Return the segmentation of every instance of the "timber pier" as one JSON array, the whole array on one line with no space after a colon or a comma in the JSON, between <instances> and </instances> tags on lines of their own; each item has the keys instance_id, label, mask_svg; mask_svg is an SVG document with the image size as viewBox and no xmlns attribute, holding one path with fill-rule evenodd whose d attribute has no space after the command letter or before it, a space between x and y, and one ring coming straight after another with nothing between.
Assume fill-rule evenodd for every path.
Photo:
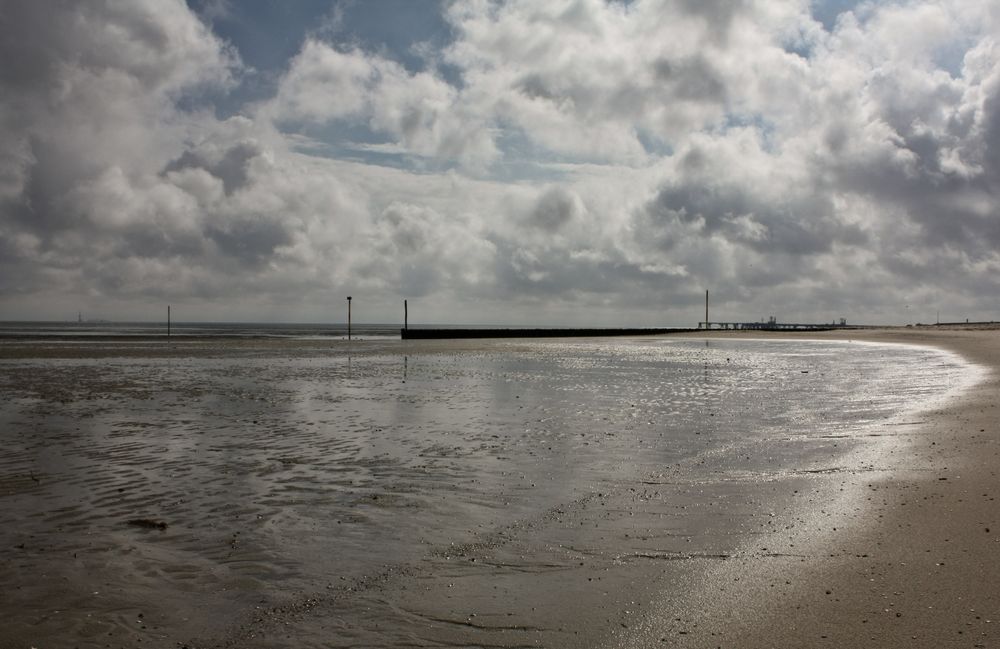
<instances>
[{"instance_id":1,"label":"timber pier","mask_svg":"<svg viewBox=\"0 0 1000 649\"><path fill-rule=\"evenodd\" d=\"M749 322L717 322L703 321L698 323L697 330L748 330L771 331L825 331L841 329L857 329L862 327L855 325L848 325L846 319L842 319L838 322L826 324L812 323L779 323L773 315L767 321Z\"/></svg>"},{"instance_id":2,"label":"timber pier","mask_svg":"<svg viewBox=\"0 0 1000 649\"><path fill-rule=\"evenodd\" d=\"M700 322L697 330L705 331L714 330L747 330L770 331L826 331L838 329L855 329L860 327L853 326L832 324L777 323L759 322Z\"/></svg>"}]
</instances>

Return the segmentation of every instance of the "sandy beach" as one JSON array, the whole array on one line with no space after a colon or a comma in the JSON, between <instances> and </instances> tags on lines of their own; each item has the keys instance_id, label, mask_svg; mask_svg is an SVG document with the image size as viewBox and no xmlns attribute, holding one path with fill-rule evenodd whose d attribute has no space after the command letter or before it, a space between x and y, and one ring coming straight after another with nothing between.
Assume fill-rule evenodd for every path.
<instances>
[{"instance_id":1,"label":"sandy beach","mask_svg":"<svg viewBox=\"0 0 1000 649\"><path fill-rule=\"evenodd\" d=\"M996 647L1000 638L1000 505L995 499L1000 496L1000 379L1000 331L926 328L868 333L864 338L941 346L991 369L988 378L959 400L924 414L923 422L914 426L910 444L904 446L889 474L869 486L871 506L855 532L831 543L829 554L804 571L804 587L782 596L762 615L748 646L805 646L828 642L835 646L932 647Z\"/></svg>"},{"instance_id":2,"label":"sandy beach","mask_svg":"<svg viewBox=\"0 0 1000 649\"><path fill-rule=\"evenodd\" d=\"M815 337L926 345L951 350L988 369L987 378L958 399L926 412L910 424L896 429L897 445L882 471L845 476L841 489L864 493L864 500L829 501L814 520L783 536L786 544L810 548L809 554L778 560L732 562L711 576L690 602L649 615L619 646L732 647L996 647L1000 641L1000 526L1000 409L1000 332L992 328L924 327L810 334ZM722 331L717 336L761 336Z\"/></svg>"},{"instance_id":3,"label":"sandy beach","mask_svg":"<svg viewBox=\"0 0 1000 649\"><path fill-rule=\"evenodd\" d=\"M565 375L570 383L542 399L497 372L494 364L524 352L519 343L494 347L473 341L359 345L349 356L315 364L325 342L228 341L215 352L196 340L168 345L125 342L91 345L4 345L6 360L67 367L42 379L24 370L14 381L21 411L4 424L22 432L3 455L4 494L24 521L5 530L3 579L9 590L0 647L159 647L216 648L456 646L485 647L997 647L1000 607L997 407L1000 331L938 327L810 333L807 338L932 346L952 352L983 368L981 381L963 394L907 419L882 425L867 440L823 434L795 444L795 471L775 471L733 452L719 460L693 451L668 468L643 449L643 394L576 411L577 370ZM31 450L32 465L14 447L53 427L64 431ZM384 402L365 401L372 386L401 412L405 425L395 432ZM96 457L72 439L80 428L112 456ZM314 431L332 421L349 435L317 444ZM782 336L711 331L708 341ZM778 438L746 447L767 455L789 443ZM473 406L479 389L496 407L487 416ZM379 556L356 564L375 539ZM548 424L548 445L530 445ZM414 456L413 465L399 464L400 452ZM160 376L142 369L151 357ZM260 376L282 380L261 386Z\"/></svg>"}]
</instances>

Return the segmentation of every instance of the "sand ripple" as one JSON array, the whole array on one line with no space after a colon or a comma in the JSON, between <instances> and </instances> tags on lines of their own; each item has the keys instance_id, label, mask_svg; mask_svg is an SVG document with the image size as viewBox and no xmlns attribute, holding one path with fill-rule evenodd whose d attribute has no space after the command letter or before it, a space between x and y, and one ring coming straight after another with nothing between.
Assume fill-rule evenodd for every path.
<instances>
[{"instance_id":1,"label":"sand ripple","mask_svg":"<svg viewBox=\"0 0 1000 649\"><path fill-rule=\"evenodd\" d=\"M713 485L720 508L736 494L716 485L764 480L809 470L851 444L863 428L893 415L912 399L940 391L941 372L958 371L936 356L936 380L923 382L911 368L928 361L927 353L879 347L861 352L846 345L784 347L771 343L628 342L484 344L480 350L401 355L382 346L348 356L341 347L281 354L248 346L166 358L81 358L4 361L1 375L0 540L7 560L0 565L9 628L0 639L63 648L110 638L118 644L173 647L182 639L223 637L260 607L302 601L305 594L362 583L376 575L396 575L450 555L448 548L531 534L532 526L572 524L582 507L601 520L614 520L626 510L604 505L603 495L638 481ZM580 547L565 555L491 566L496 574L561 571L603 550ZM704 532L706 524L738 529L744 522L731 512L668 530L677 537ZM577 534L565 537L565 549L584 539ZM399 615L415 619L429 613L406 610Z\"/></svg>"}]
</instances>

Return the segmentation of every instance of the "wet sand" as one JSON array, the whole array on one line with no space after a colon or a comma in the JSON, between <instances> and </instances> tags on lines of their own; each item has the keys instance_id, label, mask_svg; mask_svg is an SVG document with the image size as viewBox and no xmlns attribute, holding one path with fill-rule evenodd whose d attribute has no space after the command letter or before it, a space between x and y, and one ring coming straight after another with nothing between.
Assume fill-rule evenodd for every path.
<instances>
[{"instance_id":1,"label":"wet sand","mask_svg":"<svg viewBox=\"0 0 1000 649\"><path fill-rule=\"evenodd\" d=\"M779 561L738 561L704 575L689 600L674 606L662 602L617 646L730 647L1000 647L1000 401L1000 330L990 327L924 327L816 334L811 337L929 345L951 350L989 369L986 379L957 399L927 412L895 432L894 447L882 472L848 475L839 488L852 495L830 499L808 525L779 536L781 542L807 549L806 553ZM722 337L758 337L762 334L718 333Z\"/></svg>"},{"instance_id":2,"label":"wet sand","mask_svg":"<svg viewBox=\"0 0 1000 649\"><path fill-rule=\"evenodd\" d=\"M259 480L276 476L286 499L269 510L266 502L232 501L232 476L208 476L205 481L218 495L213 508L193 513L207 520L177 524L186 497L167 482L149 490L174 517L161 529L158 509L143 508L130 488L147 478L142 465L157 461L119 429L128 476L101 476L95 503L118 516L95 527L67 508L46 514L50 535L21 534L14 548L4 548L5 582L18 591L16 600L38 604L65 587L59 610L16 616L0 635L0 647L374 647L383 646L614 647L995 646L1000 572L993 559L1000 548L1000 521L996 521L996 369L960 400L891 427L879 440L884 452L877 462L836 449L838 440L818 439L811 468L762 479L751 464L743 475L727 463L725 480L691 480L684 470L634 471L635 478L591 488L551 496L552 508L513 516L508 511L544 492L551 456L538 458L542 473L531 474L532 460L521 461L524 473L491 490L481 507L504 512L505 525L485 525L481 513L450 510L447 502L424 507L428 515L468 520L471 528L459 544L444 538L422 538L414 554L393 554L394 543L418 532L406 528L381 541L386 563L373 569L332 573L318 586L301 565L337 566L313 521L289 515L298 507L331 506L297 490L309 463L295 454L294 438L245 473ZM1000 367L1000 331L878 330L809 335L940 346L991 368ZM350 506L370 518L387 520L417 504L405 489L372 493L353 483ZM156 386L155 381L123 387L110 375L72 416L102 417L101 400L121 390L140 404ZM481 435L450 448L428 448L441 470L459 470L461 455L492 449L491 428L478 421ZM180 345L157 347L139 342L105 349L109 358L207 356ZM47 474L10 470L2 486L6 494L48 494ZM267 345L247 341L226 343L258 356L309 355L311 343ZM281 395L255 394L235 378L234 395L259 408L261 425ZM58 385L32 386L53 403L74 403L77 375ZM284 535L317 536L294 561L273 552ZM65 358L74 354L56 346L4 350L7 358ZM481 353L478 343L425 343L419 353ZM471 494L489 476L451 476ZM375 453L358 465L373 473L391 469ZM630 423L635 413L610 409L602 413L618 424ZM520 422L512 406L500 428ZM171 394L176 401L199 398L195 385L189 394ZM225 421L233 413L211 412L212 422ZM188 435L174 435L169 444L187 443ZM354 375L367 371L356 355ZM341 380L350 364L327 377ZM225 466L241 474L238 457ZM177 547L197 552L177 556ZM419 472L405 478L418 484Z\"/></svg>"}]
</instances>

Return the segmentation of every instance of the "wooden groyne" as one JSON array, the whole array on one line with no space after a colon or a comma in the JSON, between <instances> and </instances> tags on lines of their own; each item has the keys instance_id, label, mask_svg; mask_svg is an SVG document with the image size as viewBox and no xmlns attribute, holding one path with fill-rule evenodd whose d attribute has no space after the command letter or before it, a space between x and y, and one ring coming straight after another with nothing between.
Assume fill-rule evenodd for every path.
<instances>
[{"instance_id":1,"label":"wooden groyne","mask_svg":"<svg viewBox=\"0 0 1000 649\"><path fill-rule=\"evenodd\" d=\"M400 333L402 340L421 339L462 339L485 338L530 338L640 336L658 335L697 331L692 328L420 328L414 329L402 328Z\"/></svg>"}]
</instances>

